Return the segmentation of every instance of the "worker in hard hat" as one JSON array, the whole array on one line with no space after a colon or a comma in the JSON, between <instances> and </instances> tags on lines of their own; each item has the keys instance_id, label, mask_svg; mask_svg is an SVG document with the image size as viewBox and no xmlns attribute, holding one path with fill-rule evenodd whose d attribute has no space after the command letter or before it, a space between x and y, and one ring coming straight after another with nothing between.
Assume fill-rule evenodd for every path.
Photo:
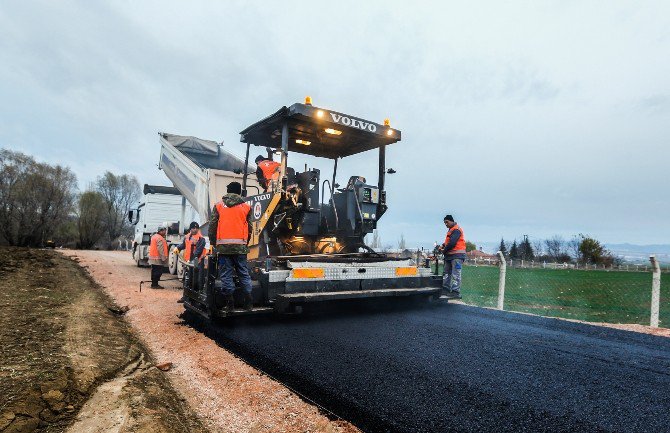
<instances>
[{"instance_id":1,"label":"worker in hard hat","mask_svg":"<svg viewBox=\"0 0 670 433\"><path fill-rule=\"evenodd\" d=\"M158 283L165 267L168 265L168 246L165 238L167 230L167 227L161 225L157 228L157 232L152 236L149 248L148 261L151 266L151 288L156 289L164 289Z\"/></svg>"},{"instance_id":2,"label":"worker in hard hat","mask_svg":"<svg viewBox=\"0 0 670 433\"><path fill-rule=\"evenodd\" d=\"M460 298L461 282L461 272L464 261L466 257L466 240L462 228L454 221L454 217L449 214L444 217L444 223L448 230L445 241L439 248L444 255L444 271L442 288L445 295L449 297L455 297Z\"/></svg>"},{"instance_id":3,"label":"worker in hard hat","mask_svg":"<svg viewBox=\"0 0 670 433\"><path fill-rule=\"evenodd\" d=\"M280 172L280 163L273 161L271 155L266 156L258 155L255 160L257 167L256 175L259 183L265 192L270 188L271 184L276 182L279 180Z\"/></svg>"},{"instance_id":4,"label":"worker in hard hat","mask_svg":"<svg viewBox=\"0 0 670 433\"><path fill-rule=\"evenodd\" d=\"M242 188L239 182L231 182L227 187L227 192L212 210L208 233L210 241L216 245L215 249L218 256L217 262L220 280L222 284L221 291L225 301L224 310L228 312L234 309L234 302L233 295L235 288L233 277L236 272L241 287L244 292L244 308L248 310L252 309L252 295L251 278L247 264L248 242L251 232L251 217L250 212L251 208L241 197Z\"/></svg>"},{"instance_id":5,"label":"worker in hard hat","mask_svg":"<svg viewBox=\"0 0 670 433\"><path fill-rule=\"evenodd\" d=\"M186 270L184 281L184 285L188 286L191 281L199 283L199 277L202 273L200 271L201 260L206 254L206 240L201 234L199 225L195 220L189 224L189 231L180 245L174 248L175 254L179 254L180 251L184 250L184 260L191 265ZM177 302L184 302L184 297Z\"/></svg>"},{"instance_id":6,"label":"worker in hard hat","mask_svg":"<svg viewBox=\"0 0 670 433\"><path fill-rule=\"evenodd\" d=\"M175 247L176 253L178 253L183 250L185 251L184 256L184 260L188 262L201 260L206 254L205 248L206 246L206 240L201 234L199 225L195 220L189 224L189 232L185 237L183 241L180 245Z\"/></svg>"}]
</instances>

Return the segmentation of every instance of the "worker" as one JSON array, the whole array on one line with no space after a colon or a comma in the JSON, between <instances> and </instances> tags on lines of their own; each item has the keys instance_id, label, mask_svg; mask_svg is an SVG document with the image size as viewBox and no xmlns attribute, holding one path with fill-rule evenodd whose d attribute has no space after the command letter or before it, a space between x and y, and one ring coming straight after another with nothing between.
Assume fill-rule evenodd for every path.
<instances>
[{"instance_id":1,"label":"worker","mask_svg":"<svg viewBox=\"0 0 670 433\"><path fill-rule=\"evenodd\" d=\"M444 223L448 229L445 241L440 248L444 255L444 271L442 287L445 295L451 297L460 297L461 281L461 272L463 263L466 257L466 240L462 229L454 220L453 216L449 214L444 217Z\"/></svg>"},{"instance_id":2,"label":"worker","mask_svg":"<svg viewBox=\"0 0 670 433\"><path fill-rule=\"evenodd\" d=\"M200 284L195 284L200 282L199 276L202 275L201 268L201 260L206 254L206 241L200 232L200 226L195 220L189 224L189 232L184 238L182 243L174 248L175 254L179 254L180 251L184 250L184 260L191 264L186 270L184 281L185 288L189 286L195 288L200 287ZM185 299L183 297L177 302L183 303ZM192 280L193 284L189 284Z\"/></svg>"},{"instance_id":3,"label":"worker","mask_svg":"<svg viewBox=\"0 0 670 433\"><path fill-rule=\"evenodd\" d=\"M248 243L251 232L251 219L250 212L251 208L241 197L242 188L239 182L231 182L227 187L227 192L212 210L208 233L210 241L215 240L216 250L218 257L217 263L221 282L221 293L224 298L224 312L231 312L234 308L234 301L233 294L235 290L233 275L237 272L238 279L244 294L244 308L249 311L252 307L251 279L247 263Z\"/></svg>"},{"instance_id":4,"label":"worker","mask_svg":"<svg viewBox=\"0 0 670 433\"><path fill-rule=\"evenodd\" d=\"M259 183L263 188L266 193L272 182L276 182L279 180L280 172L280 163L273 161L271 155L266 156L258 155L255 160L257 167L256 175Z\"/></svg>"},{"instance_id":5,"label":"worker","mask_svg":"<svg viewBox=\"0 0 670 433\"><path fill-rule=\"evenodd\" d=\"M168 246L165 238L167 230L166 227L161 225L157 228L157 232L152 236L149 249L148 260L151 266L151 288L156 289L164 289L158 283L165 267L168 265Z\"/></svg>"},{"instance_id":6,"label":"worker","mask_svg":"<svg viewBox=\"0 0 670 433\"><path fill-rule=\"evenodd\" d=\"M175 251L178 255L179 251L185 250L184 256L184 260L188 262L196 262L202 259L206 253L205 249L206 243L205 239L200 232L200 228L197 222L194 221L190 223L189 232L180 245L175 247Z\"/></svg>"}]
</instances>

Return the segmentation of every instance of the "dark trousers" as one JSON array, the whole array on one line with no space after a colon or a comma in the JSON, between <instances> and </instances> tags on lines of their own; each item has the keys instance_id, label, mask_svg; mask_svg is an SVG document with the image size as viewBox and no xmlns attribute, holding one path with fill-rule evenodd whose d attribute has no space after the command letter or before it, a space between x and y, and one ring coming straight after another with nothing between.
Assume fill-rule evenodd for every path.
<instances>
[{"instance_id":1,"label":"dark trousers","mask_svg":"<svg viewBox=\"0 0 670 433\"><path fill-rule=\"evenodd\" d=\"M151 280L152 286L158 285L158 282L163 272L163 266L161 265L151 265Z\"/></svg>"},{"instance_id":2,"label":"dark trousers","mask_svg":"<svg viewBox=\"0 0 670 433\"><path fill-rule=\"evenodd\" d=\"M220 254L218 260L218 265L219 277L222 283L221 291L223 295L232 295L235 290L235 285L233 279L234 273L237 273L240 284L245 293L251 294L252 290L251 283L251 279L247 265L247 259L246 254L232 255L226 255Z\"/></svg>"}]
</instances>

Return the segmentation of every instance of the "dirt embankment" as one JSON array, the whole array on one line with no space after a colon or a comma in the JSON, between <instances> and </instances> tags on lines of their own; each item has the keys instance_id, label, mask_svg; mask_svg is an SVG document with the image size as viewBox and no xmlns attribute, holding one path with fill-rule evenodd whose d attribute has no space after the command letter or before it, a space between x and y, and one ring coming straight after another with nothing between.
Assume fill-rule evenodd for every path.
<instances>
[{"instance_id":1,"label":"dirt embankment","mask_svg":"<svg viewBox=\"0 0 670 433\"><path fill-rule=\"evenodd\" d=\"M0 267L0 394L0 432L7 433L39 431L50 432L72 431L77 432L125 432L129 431L160 432L207 431L171 386L164 373L154 367L148 352L134 336L126 322L120 316L121 312L75 262L52 251L0 248L3 263Z\"/></svg>"},{"instance_id":2,"label":"dirt embankment","mask_svg":"<svg viewBox=\"0 0 670 433\"><path fill-rule=\"evenodd\" d=\"M211 431L231 433L273 433L290 432L333 433L352 433L360 431L347 422L330 419L284 386L250 366L182 319L183 305L176 302L181 296L180 284L175 281L164 282L165 290L153 290L144 285L141 293L138 282L149 279L150 270L146 268L136 268L128 252L112 251L61 251L67 255L76 259L119 305L126 305L130 308L125 317L158 362L172 362L173 368L165 374L175 388L181 393ZM163 275L166 280L173 275Z\"/></svg>"}]
</instances>

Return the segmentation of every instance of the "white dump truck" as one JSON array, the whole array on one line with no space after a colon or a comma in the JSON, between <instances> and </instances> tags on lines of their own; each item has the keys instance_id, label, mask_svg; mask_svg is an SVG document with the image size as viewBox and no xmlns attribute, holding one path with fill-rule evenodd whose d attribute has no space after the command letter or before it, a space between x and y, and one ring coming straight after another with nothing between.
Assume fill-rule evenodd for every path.
<instances>
[{"instance_id":1,"label":"white dump truck","mask_svg":"<svg viewBox=\"0 0 670 433\"><path fill-rule=\"evenodd\" d=\"M183 241L184 233L191 221L198 221L199 217L192 206L186 201L177 188L166 186L149 185L145 184L143 190L144 194L137 207L128 212L128 219L135 227L132 248L132 257L139 267L148 265L148 250L151 238L159 225L165 225L168 229L166 238L170 247L170 255L169 266L170 270L174 275L178 270L178 261L173 251L173 247Z\"/></svg>"}]
</instances>

